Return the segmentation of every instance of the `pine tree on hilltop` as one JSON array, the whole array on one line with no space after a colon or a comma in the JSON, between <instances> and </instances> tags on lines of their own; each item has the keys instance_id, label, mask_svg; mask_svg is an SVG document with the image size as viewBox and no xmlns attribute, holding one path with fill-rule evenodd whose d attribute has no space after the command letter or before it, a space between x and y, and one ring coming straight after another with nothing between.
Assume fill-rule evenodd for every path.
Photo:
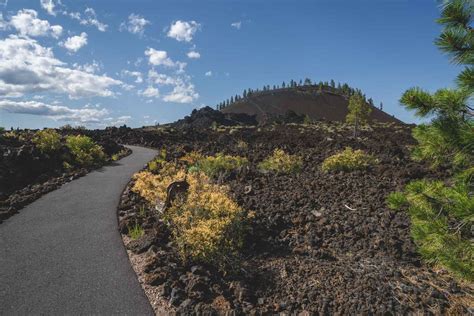
<instances>
[{"instance_id":1,"label":"pine tree on hilltop","mask_svg":"<svg viewBox=\"0 0 474 316\"><path fill-rule=\"evenodd\" d=\"M417 126L413 131L413 136L419 142L412 153L415 160L427 162L434 168L441 166L455 175L452 179L429 180L425 179L413 181L406 186L405 191L391 194L388 200L389 206L396 209L406 209L410 215L412 226L412 235L421 255L429 263L442 266L459 277L474 282L474 243L472 242L474 221L474 113L469 101L474 95L474 32L472 27L474 7L471 0L450 0L443 4L441 17L438 21L444 28L436 43L439 48L450 55L453 62L466 66L457 79L458 85L457 89L441 89L432 94L417 87L407 90L399 100L407 109L415 111L418 116L432 118L431 123Z\"/></svg>"},{"instance_id":2,"label":"pine tree on hilltop","mask_svg":"<svg viewBox=\"0 0 474 316\"><path fill-rule=\"evenodd\" d=\"M366 124L368 121L369 116L372 110L365 100L361 93L357 93L350 97L349 101L348 110L349 111L346 117L346 122L354 125L354 137L357 137L358 126Z\"/></svg>"}]
</instances>

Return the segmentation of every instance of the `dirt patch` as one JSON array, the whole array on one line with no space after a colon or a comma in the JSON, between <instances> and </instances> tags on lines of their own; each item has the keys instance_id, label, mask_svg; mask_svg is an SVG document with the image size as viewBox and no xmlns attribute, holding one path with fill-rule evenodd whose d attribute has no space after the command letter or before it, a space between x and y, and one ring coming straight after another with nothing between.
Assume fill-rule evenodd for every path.
<instances>
[{"instance_id":1,"label":"dirt patch","mask_svg":"<svg viewBox=\"0 0 474 316\"><path fill-rule=\"evenodd\" d=\"M125 238L131 225L139 224L146 231L143 236L125 244L133 256L141 256L139 277L149 297L168 312L187 313L260 313L383 314L429 313L442 314L449 312L473 313L474 304L472 285L460 284L444 271L430 269L421 262L410 234L410 221L407 214L391 210L385 205L385 198L390 192L401 189L408 181L419 178L441 176L410 160L408 147L414 144L409 129L402 126L377 126L370 130L362 131L360 139L354 141L351 128L334 122L309 126L295 125L277 125L258 128L229 128L218 131L197 131L191 134L174 131L136 131L122 137L136 140L140 139L157 148L166 147L172 160L194 149L211 156L219 152L244 156L250 161L250 167L237 172L222 174L213 180L230 186L234 199L245 209L256 212L242 252L241 265L239 271L223 273L212 266L182 260L177 253L166 224L161 221L151 205L129 190L125 190L119 209L120 229ZM377 158L379 163L366 171L357 171L346 173L325 173L321 171L321 162L327 157L347 147L364 150ZM302 172L297 174L262 174L256 166L276 148L281 148L289 153L301 156L304 162ZM245 150L236 144L246 142Z\"/></svg>"}]
</instances>

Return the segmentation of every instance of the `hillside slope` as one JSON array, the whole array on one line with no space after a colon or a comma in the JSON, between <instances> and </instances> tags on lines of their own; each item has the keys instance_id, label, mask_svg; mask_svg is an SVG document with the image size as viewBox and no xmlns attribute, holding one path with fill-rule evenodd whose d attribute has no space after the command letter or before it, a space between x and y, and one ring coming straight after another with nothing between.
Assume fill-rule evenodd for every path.
<instances>
[{"instance_id":1,"label":"hillside slope","mask_svg":"<svg viewBox=\"0 0 474 316\"><path fill-rule=\"evenodd\" d=\"M265 120L267 118L282 115L291 110L298 114L308 115L311 119L318 120L344 121L348 111L348 98L343 95L326 90L320 92L316 86L305 86L296 88L279 89L268 91L257 92L248 97L233 103L221 110L224 113L245 113L251 115L255 115L259 121ZM403 123L403 122L375 107L374 107L369 119L381 122L388 122Z\"/></svg>"}]
</instances>

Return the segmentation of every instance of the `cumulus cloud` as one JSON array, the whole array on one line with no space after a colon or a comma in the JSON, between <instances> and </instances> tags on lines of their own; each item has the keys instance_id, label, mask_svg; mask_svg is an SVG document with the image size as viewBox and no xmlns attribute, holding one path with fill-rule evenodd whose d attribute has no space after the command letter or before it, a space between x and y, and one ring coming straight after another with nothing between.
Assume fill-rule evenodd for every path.
<instances>
[{"instance_id":1,"label":"cumulus cloud","mask_svg":"<svg viewBox=\"0 0 474 316\"><path fill-rule=\"evenodd\" d=\"M57 4L61 5L61 1L59 0L56 1L52 0L40 0L41 7L45 10L46 10L48 14L55 16L56 16L56 13L55 8Z\"/></svg>"},{"instance_id":2,"label":"cumulus cloud","mask_svg":"<svg viewBox=\"0 0 474 316\"><path fill-rule=\"evenodd\" d=\"M193 59L199 59L201 56L199 52L193 51L191 51L187 53L188 58Z\"/></svg>"},{"instance_id":3,"label":"cumulus cloud","mask_svg":"<svg viewBox=\"0 0 474 316\"><path fill-rule=\"evenodd\" d=\"M149 59L149 63L155 66L163 65L166 66L170 67L174 66L174 62L169 58L167 52L165 51L160 50L156 50L152 48L147 48L149 49L145 50L145 54Z\"/></svg>"},{"instance_id":4,"label":"cumulus cloud","mask_svg":"<svg viewBox=\"0 0 474 316\"><path fill-rule=\"evenodd\" d=\"M148 86L145 90L141 91L139 91L139 94L145 97L150 98L158 98L160 95L159 90L156 88L152 86Z\"/></svg>"},{"instance_id":5,"label":"cumulus cloud","mask_svg":"<svg viewBox=\"0 0 474 316\"><path fill-rule=\"evenodd\" d=\"M150 21L147 20L141 16L137 14L132 13L128 18L128 22L122 22L120 26L120 31L126 30L131 33L133 34L137 34L140 36L142 36L144 32L146 25L151 24Z\"/></svg>"},{"instance_id":6,"label":"cumulus cloud","mask_svg":"<svg viewBox=\"0 0 474 316\"><path fill-rule=\"evenodd\" d=\"M186 103L190 103L197 99L199 96L199 94L195 92L195 88L193 84L189 83L184 83L184 82L174 86L173 90L168 94L163 97L163 100L167 102Z\"/></svg>"},{"instance_id":7,"label":"cumulus cloud","mask_svg":"<svg viewBox=\"0 0 474 316\"><path fill-rule=\"evenodd\" d=\"M189 103L194 101L199 98L199 94L195 92L195 87L190 81L190 77L186 75L182 76L171 76L166 74L162 74L158 73L154 70L150 70L148 74L148 80L152 83L161 86L171 86L174 88L170 92L164 95L162 99L166 102Z\"/></svg>"},{"instance_id":8,"label":"cumulus cloud","mask_svg":"<svg viewBox=\"0 0 474 316\"><path fill-rule=\"evenodd\" d=\"M106 97L115 95L110 88L114 86L120 86L122 82L109 77L105 75L97 75L78 69L71 68L65 63L55 57L51 49L41 46L36 40L29 38L22 38L11 34L10 36L4 39L0 40L0 96L21 96L28 93L35 93L45 91L66 94L71 98L76 98L98 96Z\"/></svg>"},{"instance_id":9,"label":"cumulus cloud","mask_svg":"<svg viewBox=\"0 0 474 316\"><path fill-rule=\"evenodd\" d=\"M46 20L42 20L37 18L37 13L35 10L27 9L22 9L17 12L17 14L11 17L9 25L16 29L16 30L20 35L27 36L35 37L40 36L51 36L57 38L62 34L63 28L59 25L52 25Z\"/></svg>"},{"instance_id":10,"label":"cumulus cloud","mask_svg":"<svg viewBox=\"0 0 474 316\"><path fill-rule=\"evenodd\" d=\"M212 71L207 71L205 74L205 76L209 77L213 75Z\"/></svg>"},{"instance_id":11,"label":"cumulus cloud","mask_svg":"<svg viewBox=\"0 0 474 316\"><path fill-rule=\"evenodd\" d=\"M194 34L200 29L200 24L195 21L184 21L178 20L171 24L170 28L167 34L168 37L176 39L178 41L183 41L190 42L193 38Z\"/></svg>"},{"instance_id":12,"label":"cumulus cloud","mask_svg":"<svg viewBox=\"0 0 474 316\"><path fill-rule=\"evenodd\" d=\"M0 109L4 110L11 113L43 116L57 120L80 122L81 123L93 123L100 122L101 119L109 113L106 109L83 108L77 109L59 105L52 105L37 101L17 101L5 99L0 101Z\"/></svg>"},{"instance_id":13,"label":"cumulus cloud","mask_svg":"<svg viewBox=\"0 0 474 316\"><path fill-rule=\"evenodd\" d=\"M236 29L239 30L241 29L242 23L241 21L239 21L231 23L231 26Z\"/></svg>"},{"instance_id":14,"label":"cumulus cloud","mask_svg":"<svg viewBox=\"0 0 474 316\"><path fill-rule=\"evenodd\" d=\"M78 36L75 36L69 37L63 42L60 43L60 45L67 49L69 52L73 52L74 53L87 44L87 33L83 32Z\"/></svg>"}]
</instances>

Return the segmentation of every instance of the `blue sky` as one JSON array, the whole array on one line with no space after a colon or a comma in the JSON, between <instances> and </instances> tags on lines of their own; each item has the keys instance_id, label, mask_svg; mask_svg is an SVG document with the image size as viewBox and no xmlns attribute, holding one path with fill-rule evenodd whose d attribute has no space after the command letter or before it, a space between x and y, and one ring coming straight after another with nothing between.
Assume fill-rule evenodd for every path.
<instances>
[{"instance_id":1,"label":"blue sky","mask_svg":"<svg viewBox=\"0 0 474 316\"><path fill-rule=\"evenodd\" d=\"M95 1L67 0L0 0L0 90L0 126L28 128L55 127L69 123L83 125L93 128L125 124L135 127L173 121L189 114L193 108L215 104L248 88L256 88L309 77L314 81L333 79L361 89L378 104L383 101L385 110L407 122L418 122L415 117L400 106L398 101L403 91L412 86L420 86L431 91L451 85L460 69L450 64L432 43L441 30L434 20L439 16L439 2L432 0L290 1L242 0L238 1L122 0Z\"/></svg>"}]
</instances>

